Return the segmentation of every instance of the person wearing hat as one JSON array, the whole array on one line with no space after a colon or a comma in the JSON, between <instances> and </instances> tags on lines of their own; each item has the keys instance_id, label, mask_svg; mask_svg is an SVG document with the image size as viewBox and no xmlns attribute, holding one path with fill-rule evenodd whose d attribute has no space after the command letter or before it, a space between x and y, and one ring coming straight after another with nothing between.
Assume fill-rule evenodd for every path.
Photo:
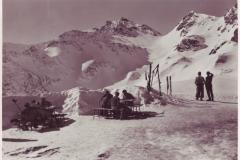
<instances>
[{"instance_id":1,"label":"person wearing hat","mask_svg":"<svg viewBox=\"0 0 240 160\"><path fill-rule=\"evenodd\" d=\"M201 102L203 100L204 94L204 86L205 82L204 77L201 76L201 72L198 72L198 76L196 77L195 82L197 88L196 89L196 99L197 101L200 97Z\"/></svg>"},{"instance_id":2,"label":"person wearing hat","mask_svg":"<svg viewBox=\"0 0 240 160\"><path fill-rule=\"evenodd\" d=\"M208 100L206 101L214 101L214 98L212 86L212 80L214 75L208 71L207 71L206 75L207 73L206 81L205 85L208 97Z\"/></svg>"}]
</instances>

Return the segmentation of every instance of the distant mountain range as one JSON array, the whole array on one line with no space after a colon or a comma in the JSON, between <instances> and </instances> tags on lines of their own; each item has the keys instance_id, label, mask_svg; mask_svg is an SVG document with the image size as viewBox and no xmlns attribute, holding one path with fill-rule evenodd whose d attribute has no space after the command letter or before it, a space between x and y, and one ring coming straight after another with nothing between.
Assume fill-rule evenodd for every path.
<instances>
[{"instance_id":1,"label":"distant mountain range","mask_svg":"<svg viewBox=\"0 0 240 160\"><path fill-rule=\"evenodd\" d=\"M188 79L195 75L198 70L210 70L219 75L228 74L233 76L237 74L237 34L238 30L237 17L237 6L233 6L223 17L216 17L203 14L199 14L192 11L182 19L178 25L170 32L166 35L162 36L159 32L146 25L140 25L125 18L115 21L107 21L104 26L87 31L74 30L63 33L55 40L32 45L27 45L7 43L3 43L3 95L33 95L47 92L67 90L79 86L94 89L102 88L109 86L122 80L125 82L130 80L140 84L144 81L144 66L151 62L155 65L160 64L161 77L171 74L177 80ZM136 76L131 79L131 75Z\"/></svg>"}]
</instances>

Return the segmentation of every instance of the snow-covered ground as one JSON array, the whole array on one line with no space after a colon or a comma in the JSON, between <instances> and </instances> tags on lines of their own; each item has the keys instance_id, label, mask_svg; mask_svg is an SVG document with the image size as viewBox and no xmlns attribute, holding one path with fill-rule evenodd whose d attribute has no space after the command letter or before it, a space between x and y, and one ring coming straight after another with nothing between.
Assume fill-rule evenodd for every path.
<instances>
[{"instance_id":1,"label":"snow-covered ground","mask_svg":"<svg viewBox=\"0 0 240 160\"><path fill-rule=\"evenodd\" d=\"M23 131L12 128L3 132L3 158L6 160L21 160L27 158L32 158L42 160L48 159L53 160L59 159L64 160L70 159L73 160L86 160L103 159L120 160L124 159L135 160L160 160L158 159L167 160L171 159L180 160L196 160L211 160L215 159L222 160L231 160L237 157L237 104L214 102L202 102L198 101L174 98L172 101L173 103L166 106L161 106L157 104L143 108L143 111L150 116L145 119L122 120L94 119L90 116L76 116L72 117L75 122L59 130L40 133L33 131Z\"/></svg>"},{"instance_id":2,"label":"snow-covered ground","mask_svg":"<svg viewBox=\"0 0 240 160\"><path fill-rule=\"evenodd\" d=\"M89 107L94 105L102 93L99 91L93 91L86 89L76 88L62 93L67 97L64 103L63 107L73 121L70 124L58 130L34 131L22 131L16 128L11 128L3 131L3 158L7 160L20 160L28 158L43 160L47 159L52 160L60 159L65 160L69 159L74 160L105 160L103 159L118 160L126 159L133 160L167 160L171 159L180 160L211 160L215 159L220 160L229 160L236 159L237 155L237 83L232 79L222 79L217 77L214 80L214 90L216 94L216 102L196 101L194 99L195 86L190 84L194 80L182 81L173 83L173 97L169 96L164 96L168 103L166 106L161 105L156 101L148 105L143 106L142 110L145 115L142 119L118 120L99 118L93 119L92 115L88 116L73 114L74 113L84 114L89 112ZM130 87L129 90L136 95L139 91L139 87ZM143 98L141 92L139 98ZM163 83L163 90L166 88Z\"/></svg>"}]
</instances>

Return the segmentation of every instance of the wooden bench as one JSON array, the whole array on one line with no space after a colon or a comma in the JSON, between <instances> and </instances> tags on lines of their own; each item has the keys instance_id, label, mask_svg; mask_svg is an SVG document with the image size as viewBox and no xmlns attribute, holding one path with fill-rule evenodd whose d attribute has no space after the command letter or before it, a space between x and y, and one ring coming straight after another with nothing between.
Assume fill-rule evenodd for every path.
<instances>
[{"instance_id":1,"label":"wooden bench","mask_svg":"<svg viewBox=\"0 0 240 160\"><path fill-rule=\"evenodd\" d=\"M95 119L95 117L101 118L100 117L110 118L114 118L114 111L113 109L103 108L96 108L94 109L93 110L93 119ZM141 113L141 109L140 109L142 105L140 104L135 104L132 106L128 106L132 111L133 114L137 113ZM118 118L122 119L123 117L123 113L120 109L120 117Z\"/></svg>"},{"instance_id":2,"label":"wooden bench","mask_svg":"<svg viewBox=\"0 0 240 160\"><path fill-rule=\"evenodd\" d=\"M51 115L55 118L63 120L67 114L57 113L55 114Z\"/></svg>"}]
</instances>

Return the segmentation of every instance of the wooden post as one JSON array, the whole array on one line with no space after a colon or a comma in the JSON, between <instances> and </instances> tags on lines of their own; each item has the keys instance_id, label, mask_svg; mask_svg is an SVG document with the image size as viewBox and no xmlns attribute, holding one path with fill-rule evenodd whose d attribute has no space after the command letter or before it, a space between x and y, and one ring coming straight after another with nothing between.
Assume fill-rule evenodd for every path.
<instances>
[{"instance_id":1,"label":"wooden post","mask_svg":"<svg viewBox=\"0 0 240 160\"><path fill-rule=\"evenodd\" d=\"M158 80L159 88L159 92L160 96L162 96L161 89L161 84L159 70L159 65L156 67L158 67L157 70Z\"/></svg>"},{"instance_id":2,"label":"wooden post","mask_svg":"<svg viewBox=\"0 0 240 160\"><path fill-rule=\"evenodd\" d=\"M155 68L152 72L151 76L151 80L150 85L152 87L154 75Z\"/></svg>"},{"instance_id":3,"label":"wooden post","mask_svg":"<svg viewBox=\"0 0 240 160\"><path fill-rule=\"evenodd\" d=\"M166 77L167 85L167 94L169 94L169 91L168 93L169 89L169 83L168 76Z\"/></svg>"},{"instance_id":4,"label":"wooden post","mask_svg":"<svg viewBox=\"0 0 240 160\"><path fill-rule=\"evenodd\" d=\"M172 95L172 84L171 75L170 78L170 95Z\"/></svg>"},{"instance_id":5,"label":"wooden post","mask_svg":"<svg viewBox=\"0 0 240 160\"><path fill-rule=\"evenodd\" d=\"M160 77L159 68L159 64L153 69L152 78L153 80L153 77L157 75L158 77L159 91L160 96L162 96L161 89L161 84Z\"/></svg>"},{"instance_id":6,"label":"wooden post","mask_svg":"<svg viewBox=\"0 0 240 160\"><path fill-rule=\"evenodd\" d=\"M152 63L150 63L149 71L147 79L147 89L149 93L151 90L151 81L152 77L151 79L152 75Z\"/></svg>"}]
</instances>

